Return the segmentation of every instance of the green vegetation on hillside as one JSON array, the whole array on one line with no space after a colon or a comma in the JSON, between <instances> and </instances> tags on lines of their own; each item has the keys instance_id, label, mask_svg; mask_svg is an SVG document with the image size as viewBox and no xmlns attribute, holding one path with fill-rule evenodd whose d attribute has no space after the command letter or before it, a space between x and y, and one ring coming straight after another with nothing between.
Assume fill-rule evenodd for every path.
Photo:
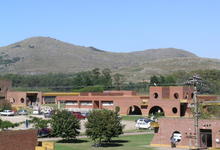
<instances>
[{"instance_id":1,"label":"green vegetation on hillside","mask_svg":"<svg viewBox=\"0 0 220 150\"><path fill-rule=\"evenodd\" d=\"M196 74L200 76L203 82L203 84L200 88L199 86L199 94L220 94L220 77L219 79L220 74L220 70L198 70L189 72L182 71L178 71L174 73L168 75L152 76L151 79L151 84L152 86L155 82L158 86L162 85L164 86L175 85L184 85L185 82L191 77Z\"/></svg>"}]
</instances>

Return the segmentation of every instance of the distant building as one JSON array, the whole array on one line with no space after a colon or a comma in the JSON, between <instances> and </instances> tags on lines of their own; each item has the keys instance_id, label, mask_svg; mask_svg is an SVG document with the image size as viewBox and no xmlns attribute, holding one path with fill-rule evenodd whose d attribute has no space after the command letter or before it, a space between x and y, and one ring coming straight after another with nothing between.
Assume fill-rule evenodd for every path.
<instances>
[{"instance_id":1,"label":"distant building","mask_svg":"<svg viewBox=\"0 0 220 150\"><path fill-rule=\"evenodd\" d=\"M10 90L12 86L12 82L9 80L0 80L0 100L4 100L6 98L6 94L8 90Z\"/></svg>"},{"instance_id":2,"label":"distant building","mask_svg":"<svg viewBox=\"0 0 220 150\"><path fill-rule=\"evenodd\" d=\"M42 92L34 91L25 91L27 92L19 91L8 91L6 97L7 100L11 102L10 103L14 106L21 106L21 107L23 106L38 105L42 104Z\"/></svg>"}]
</instances>

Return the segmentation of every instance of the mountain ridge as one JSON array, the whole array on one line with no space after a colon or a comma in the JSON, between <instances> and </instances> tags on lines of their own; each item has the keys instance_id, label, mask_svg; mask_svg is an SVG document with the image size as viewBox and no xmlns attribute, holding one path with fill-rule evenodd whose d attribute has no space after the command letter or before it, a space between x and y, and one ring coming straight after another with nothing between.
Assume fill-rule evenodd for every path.
<instances>
[{"instance_id":1,"label":"mountain ridge","mask_svg":"<svg viewBox=\"0 0 220 150\"><path fill-rule=\"evenodd\" d=\"M124 75L130 79L128 80L134 80L131 78L133 77L129 78L132 71L128 71L124 72L121 70L129 70L128 67L134 69L144 65L146 66L142 68L151 68L151 66L155 66L154 63L158 65L161 61L162 64L168 60L167 62L177 62L183 58L189 59L188 63L192 62L197 65L200 65L192 60L200 60L204 62L204 63L208 63L208 61L188 51L174 48L169 48L151 49L139 51L123 53L110 52L93 47L80 46L73 44L61 41L53 38L47 37L32 37L0 48L0 72L3 73L35 74L43 74L52 72L55 73L73 73L81 71L85 71L90 70L94 68L109 68L114 72L127 73ZM211 59L213 64L215 64L215 68L220 69L220 64L218 59ZM167 72L167 70L160 69L162 74ZM153 72L148 69L149 71L146 76L147 76ZM139 72L143 76L147 73ZM173 68L173 70L177 70L178 68Z\"/></svg>"}]
</instances>

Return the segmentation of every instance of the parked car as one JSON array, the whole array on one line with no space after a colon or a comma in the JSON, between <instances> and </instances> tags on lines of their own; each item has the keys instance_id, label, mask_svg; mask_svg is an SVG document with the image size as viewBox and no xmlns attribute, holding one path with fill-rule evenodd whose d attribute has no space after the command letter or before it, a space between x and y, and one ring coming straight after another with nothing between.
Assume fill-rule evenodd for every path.
<instances>
[{"instance_id":1,"label":"parked car","mask_svg":"<svg viewBox=\"0 0 220 150\"><path fill-rule=\"evenodd\" d=\"M87 118L89 114L89 112L85 112L81 113L81 115Z\"/></svg>"},{"instance_id":2,"label":"parked car","mask_svg":"<svg viewBox=\"0 0 220 150\"><path fill-rule=\"evenodd\" d=\"M38 110L33 110L32 114L35 115L39 115L40 113L40 111Z\"/></svg>"},{"instance_id":3,"label":"parked car","mask_svg":"<svg viewBox=\"0 0 220 150\"><path fill-rule=\"evenodd\" d=\"M28 114L27 110L24 110L22 109L18 111L17 114L20 115L28 115Z\"/></svg>"},{"instance_id":4,"label":"parked car","mask_svg":"<svg viewBox=\"0 0 220 150\"><path fill-rule=\"evenodd\" d=\"M150 123L154 121L149 119L143 118L141 118L137 120L135 126L137 129L148 129L152 126L149 124L152 124Z\"/></svg>"},{"instance_id":5,"label":"parked car","mask_svg":"<svg viewBox=\"0 0 220 150\"><path fill-rule=\"evenodd\" d=\"M38 137L48 137L50 135L51 131L51 129L47 128L41 128L43 129L39 129L38 132Z\"/></svg>"},{"instance_id":6,"label":"parked car","mask_svg":"<svg viewBox=\"0 0 220 150\"><path fill-rule=\"evenodd\" d=\"M80 112L72 112L73 115L78 119L85 119L87 117L83 116Z\"/></svg>"},{"instance_id":7,"label":"parked car","mask_svg":"<svg viewBox=\"0 0 220 150\"><path fill-rule=\"evenodd\" d=\"M181 140L181 133L174 133L173 136L174 141L176 142L180 142Z\"/></svg>"},{"instance_id":8,"label":"parked car","mask_svg":"<svg viewBox=\"0 0 220 150\"><path fill-rule=\"evenodd\" d=\"M0 111L0 115L5 116L14 116L15 114L15 112L11 110L5 110L1 112Z\"/></svg>"},{"instance_id":9,"label":"parked car","mask_svg":"<svg viewBox=\"0 0 220 150\"><path fill-rule=\"evenodd\" d=\"M48 111L44 113L44 117L47 118L51 118L54 113L55 113L53 109L52 111Z\"/></svg>"}]
</instances>

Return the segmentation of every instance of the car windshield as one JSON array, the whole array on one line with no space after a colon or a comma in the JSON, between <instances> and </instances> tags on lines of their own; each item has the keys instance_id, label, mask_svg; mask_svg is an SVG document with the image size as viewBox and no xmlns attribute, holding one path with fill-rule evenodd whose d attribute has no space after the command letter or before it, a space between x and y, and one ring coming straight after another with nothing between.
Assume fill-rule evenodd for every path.
<instances>
[{"instance_id":1,"label":"car windshield","mask_svg":"<svg viewBox=\"0 0 220 150\"><path fill-rule=\"evenodd\" d=\"M144 122L148 123L153 121L151 120L146 120L145 118Z\"/></svg>"}]
</instances>

